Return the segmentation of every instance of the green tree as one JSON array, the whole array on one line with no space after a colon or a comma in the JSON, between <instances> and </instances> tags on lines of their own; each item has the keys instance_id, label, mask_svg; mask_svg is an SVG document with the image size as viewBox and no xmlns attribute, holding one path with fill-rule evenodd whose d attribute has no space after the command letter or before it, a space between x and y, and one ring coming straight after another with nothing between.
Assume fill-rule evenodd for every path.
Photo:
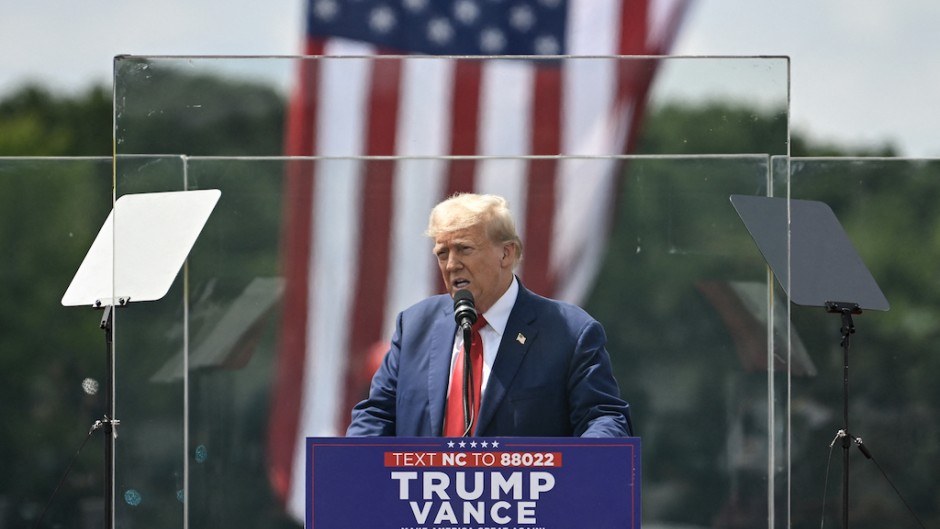
<instances>
[{"instance_id":1,"label":"green tree","mask_svg":"<svg viewBox=\"0 0 940 529\"><path fill-rule=\"evenodd\" d=\"M57 96L40 86L29 85L15 91L0 103L0 156L111 156L111 94L99 85L73 97Z\"/></svg>"}]
</instances>

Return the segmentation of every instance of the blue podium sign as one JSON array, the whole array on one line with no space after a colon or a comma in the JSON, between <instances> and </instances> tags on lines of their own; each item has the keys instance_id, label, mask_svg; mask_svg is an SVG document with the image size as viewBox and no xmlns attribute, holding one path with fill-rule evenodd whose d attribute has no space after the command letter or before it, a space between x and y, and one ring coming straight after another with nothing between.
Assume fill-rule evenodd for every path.
<instances>
[{"instance_id":1,"label":"blue podium sign","mask_svg":"<svg viewBox=\"0 0 940 529\"><path fill-rule=\"evenodd\" d=\"M640 527L640 439L520 438L307 438L306 529L627 529Z\"/></svg>"}]
</instances>

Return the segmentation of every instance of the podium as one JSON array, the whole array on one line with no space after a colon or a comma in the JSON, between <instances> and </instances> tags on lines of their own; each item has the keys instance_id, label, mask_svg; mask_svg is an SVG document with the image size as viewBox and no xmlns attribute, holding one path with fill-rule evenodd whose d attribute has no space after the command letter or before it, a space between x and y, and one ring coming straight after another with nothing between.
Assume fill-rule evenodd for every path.
<instances>
[{"instance_id":1,"label":"podium","mask_svg":"<svg viewBox=\"0 0 940 529\"><path fill-rule=\"evenodd\" d=\"M604 439L483 437L477 438L306 438L306 529L337 529L350 527L435 529L464 528L567 529L575 527L598 529L640 528L641 443L639 438Z\"/></svg>"}]
</instances>

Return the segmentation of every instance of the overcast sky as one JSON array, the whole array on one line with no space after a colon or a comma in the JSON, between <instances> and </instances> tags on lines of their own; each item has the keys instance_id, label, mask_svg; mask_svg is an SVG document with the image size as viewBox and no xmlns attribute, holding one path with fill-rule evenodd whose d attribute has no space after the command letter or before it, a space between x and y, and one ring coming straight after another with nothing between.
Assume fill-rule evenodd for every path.
<instances>
[{"instance_id":1,"label":"overcast sky","mask_svg":"<svg viewBox=\"0 0 940 529\"><path fill-rule=\"evenodd\" d=\"M682 55L787 55L791 57L791 124L816 139L848 145L878 145L890 141L904 156L940 157L940 35L940 0L695 0L673 51ZM0 96L28 81L38 81L61 93L83 90L93 83L110 83L113 55L126 53L141 55L239 55L296 54L300 52L303 0L162 0L158 2L99 0L0 0Z\"/></svg>"}]
</instances>

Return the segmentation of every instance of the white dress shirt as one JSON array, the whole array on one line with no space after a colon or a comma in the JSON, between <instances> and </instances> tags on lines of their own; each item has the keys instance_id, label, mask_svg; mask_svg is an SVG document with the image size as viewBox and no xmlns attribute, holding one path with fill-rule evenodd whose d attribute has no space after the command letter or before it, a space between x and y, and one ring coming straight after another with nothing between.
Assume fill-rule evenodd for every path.
<instances>
[{"instance_id":1,"label":"white dress shirt","mask_svg":"<svg viewBox=\"0 0 940 529\"><path fill-rule=\"evenodd\" d=\"M511 284L505 293L483 315L488 324L479 330L483 343L483 370L481 386L481 395L485 394L486 387L491 370L496 358L500 342L506 327L512 309L515 303L519 289L517 279L513 276ZM454 364L463 346L463 332L458 328L452 352L451 365L451 373L453 370Z\"/></svg>"}]
</instances>

